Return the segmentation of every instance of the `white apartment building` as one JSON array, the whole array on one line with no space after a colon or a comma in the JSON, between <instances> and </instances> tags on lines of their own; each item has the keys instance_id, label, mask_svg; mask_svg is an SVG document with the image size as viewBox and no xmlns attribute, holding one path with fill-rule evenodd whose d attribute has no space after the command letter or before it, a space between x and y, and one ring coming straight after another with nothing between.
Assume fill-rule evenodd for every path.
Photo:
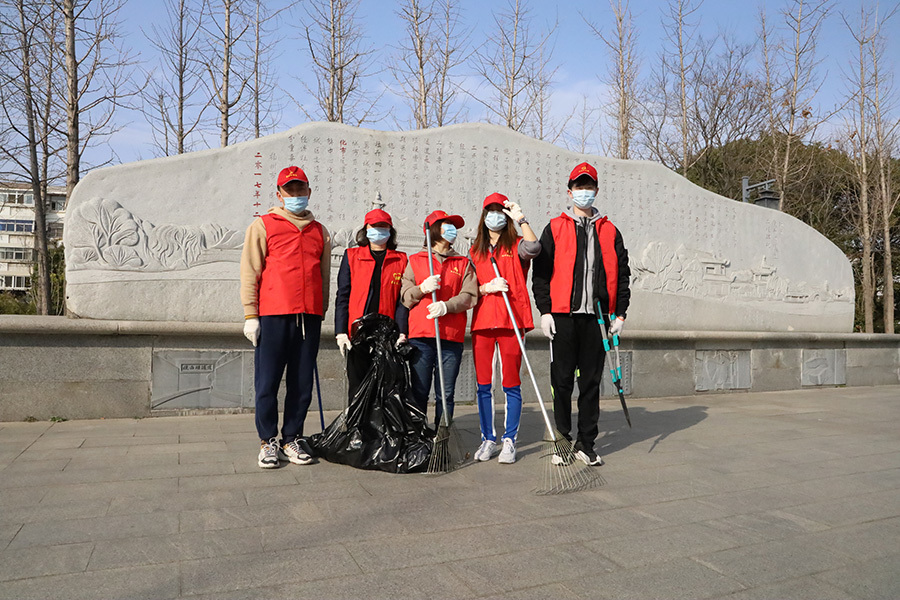
<instances>
[{"instance_id":1,"label":"white apartment building","mask_svg":"<svg viewBox=\"0 0 900 600\"><path fill-rule=\"evenodd\" d=\"M0 291L25 291L30 289L32 271L35 259L34 229L35 225L34 200L30 184L0 181ZM48 189L46 220L49 241L51 244L62 239L65 203L65 187L51 185Z\"/></svg>"}]
</instances>

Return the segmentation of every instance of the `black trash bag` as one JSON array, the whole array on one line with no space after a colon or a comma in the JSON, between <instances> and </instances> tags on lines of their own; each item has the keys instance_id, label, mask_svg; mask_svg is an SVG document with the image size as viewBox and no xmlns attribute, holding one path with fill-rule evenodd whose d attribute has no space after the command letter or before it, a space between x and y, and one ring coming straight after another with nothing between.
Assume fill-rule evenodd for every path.
<instances>
[{"instance_id":1,"label":"black trash bag","mask_svg":"<svg viewBox=\"0 0 900 600\"><path fill-rule=\"evenodd\" d=\"M410 381L408 360L413 348L408 344L395 348L399 333L396 322L391 318L378 314L369 314L354 323L351 349L348 356L348 371L351 375L351 387L348 408L321 433L310 436L309 441L315 455L331 462L349 465L360 469L381 470L394 473L422 472L426 470L432 448L434 431L427 427L425 416L409 397Z\"/></svg>"}]
</instances>

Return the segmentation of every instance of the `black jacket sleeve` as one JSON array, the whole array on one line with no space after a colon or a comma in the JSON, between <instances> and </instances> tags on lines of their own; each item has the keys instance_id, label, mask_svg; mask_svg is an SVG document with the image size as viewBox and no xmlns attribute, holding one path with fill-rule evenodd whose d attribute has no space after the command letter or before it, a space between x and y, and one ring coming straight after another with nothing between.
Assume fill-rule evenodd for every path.
<instances>
[{"instance_id":1,"label":"black jacket sleeve","mask_svg":"<svg viewBox=\"0 0 900 600\"><path fill-rule=\"evenodd\" d=\"M337 279L337 288L335 304L335 334L348 334L349 328L349 303L351 284L351 277L347 250L345 251L341 263Z\"/></svg>"},{"instance_id":2,"label":"black jacket sleeve","mask_svg":"<svg viewBox=\"0 0 900 600\"><path fill-rule=\"evenodd\" d=\"M617 316L625 317L630 303L631 292L630 289L630 277L631 273L629 265L628 252L625 247L623 239L618 229L616 229L616 234L614 243L618 260L618 275L616 305Z\"/></svg>"},{"instance_id":3,"label":"black jacket sleeve","mask_svg":"<svg viewBox=\"0 0 900 600\"><path fill-rule=\"evenodd\" d=\"M555 246L551 226L548 222L540 236L541 250L539 255L533 259L532 290L536 306L542 315L551 312L552 305L550 291L550 283L553 273Z\"/></svg>"},{"instance_id":4,"label":"black jacket sleeve","mask_svg":"<svg viewBox=\"0 0 900 600\"><path fill-rule=\"evenodd\" d=\"M397 322L400 333L408 336L409 332L409 309L403 305L398 296L398 298L395 314L395 321Z\"/></svg>"}]
</instances>

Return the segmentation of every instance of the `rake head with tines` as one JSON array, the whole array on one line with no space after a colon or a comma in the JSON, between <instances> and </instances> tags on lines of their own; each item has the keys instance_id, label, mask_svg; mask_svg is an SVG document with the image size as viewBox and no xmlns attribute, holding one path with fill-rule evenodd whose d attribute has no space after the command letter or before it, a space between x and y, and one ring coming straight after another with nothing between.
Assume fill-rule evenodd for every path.
<instances>
[{"instance_id":1,"label":"rake head with tines","mask_svg":"<svg viewBox=\"0 0 900 600\"><path fill-rule=\"evenodd\" d=\"M432 452L428 463L427 474L440 474L450 472L460 467L469 457L469 453L464 450L458 431L455 427L451 427L443 415L433 442Z\"/></svg>"},{"instance_id":2,"label":"rake head with tines","mask_svg":"<svg viewBox=\"0 0 900 600\"><path fill-rule=\"evenodd\" d=\"M594 488L603 485L604 481L596 469L585 464L576 457L572 443L556 431L552 431L553 439L549 440L545 439L541 450L542 476L540 487L533 491L539 495L552 495L580 491Z\"/></svg>"}]
</instances>

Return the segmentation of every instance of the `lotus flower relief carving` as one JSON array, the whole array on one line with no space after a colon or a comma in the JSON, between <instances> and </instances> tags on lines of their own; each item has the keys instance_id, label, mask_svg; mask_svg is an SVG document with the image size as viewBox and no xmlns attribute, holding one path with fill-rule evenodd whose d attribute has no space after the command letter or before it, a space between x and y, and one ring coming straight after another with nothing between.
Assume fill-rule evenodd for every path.
<instances>
[{"instance_id":1,"label":"lotus flower relief carving","mask_svg":"<svg viewBox=\"0 0 900 600\"><path fill-rule=\"evenodd\" d=\"M241 233L215 224L192 226L165 224L157 226L134 215L112 199L95 199L81 205L74 210L69 223L71 230L67 242L67 261L73 270L91 269L158 272L189 269L198 265L216 262L239 262L243 237Z\"/></svg>"}]
</instances>

